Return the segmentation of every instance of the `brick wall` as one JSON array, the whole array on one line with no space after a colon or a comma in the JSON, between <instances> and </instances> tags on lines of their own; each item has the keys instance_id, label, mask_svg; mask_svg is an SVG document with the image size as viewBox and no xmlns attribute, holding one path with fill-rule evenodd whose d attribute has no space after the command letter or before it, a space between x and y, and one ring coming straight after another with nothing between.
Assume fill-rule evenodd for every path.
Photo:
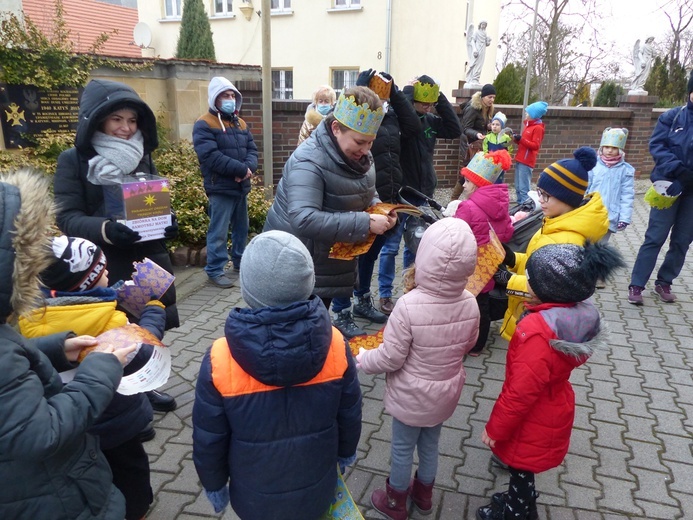
<instances>
[{"instance_id":1,"label":"brick wall","mask_svg":"<svg viewBox=\"0 0 693 520\"><path fill-rule=\"evenodd\" d=\"M603 130L608 126L629 128L629 133L626 150L627 161L635 167L637 178L647 178L653 165L648 149L648 141L657 119L663 110L652 110L657 98L645 96L622 96L618 108L586 107L551 107L543 119L546 126L546 133L534 173L534 180L544 168L556 160L572 157L573 150L582 145L598 148ZM280 101L273 101L273 148L274 156L273 173L275 185L278 181L284 164L294 150L308 101L304 100ZM460 165L459 140L438 140L434 159L440 187L450 187L456 182ZM245 98L241 116L249 123L260 150L262 146L261 83L254 81L236 83ZM520 130L522 107L497 104L496 109L504 112L508 118L508 125L516 131ZM512 168L506 176L506 182L513 184L514 174Z\"/></svg>"}]
</instances>

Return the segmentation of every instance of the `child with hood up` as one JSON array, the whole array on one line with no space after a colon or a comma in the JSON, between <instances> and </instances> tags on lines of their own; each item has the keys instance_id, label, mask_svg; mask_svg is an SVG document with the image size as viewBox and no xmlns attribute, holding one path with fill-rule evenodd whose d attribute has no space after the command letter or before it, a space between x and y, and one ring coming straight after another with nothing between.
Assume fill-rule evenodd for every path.
<instances>
[{"instance_id":1,"label":"child with hood up","mask_svg":"<svg viewBox=\"0 0 693 520\"><path fill-rule=\"evenodd\" d=\"M508 152L502 149L488 153L480 152L475 155L467 166L461 169L461 176L465 179L464 190L467 194L467 199L460 202L454 216L467 222L473 231L478 247L490 242L489 232L491 227L502 243L511 240L514 230L509 213L509 197L507 185L494 183L504 170L509 168L512 161ZM469 356L478 356L487 342L491 321L489 292L495 287L495 282L492 278L476 297L480 313L479 336L473 349L469 352Z\"/></svg>"},{"instance_id":2,"label":"child with hood up","mask_svg":"<svg viewBox=\"0 0 693 520\"><path fill-rule=\"evenodd\" d=\"M23 520L122 520L126 512L122 494L112 483L112 475L97 438L86 432L110 403L120 382L127 355L134 351L134 347L104 353L94 352L87 355L77 370L73 380L64 385L52 363L66 363L83 345L80 339L67 333L39 341L26 339L17 332L10 322L38 307L41 295L38 274L51 263L50 234L53 212L48 180L41 175L22 170L0 176L0 343L0 434L0 518ZM52 358L42 352L41 342Z\"/></svg>"},{"instance_id":3,"label":"child with hood up","mask_svg":"<svg viewBox=\"0 0 693 520\"><path fill-rule=\"evenodd\" d=\"M478 509L476 520L538 520L534 475L560 465L568 451L575 410L575 395L569 380L572 371L586 362L596 348L605 346L605 334L601 326L600 313L590 298L594 294L597 280L608 278L616 268L626 266L620 254L611 245L588 242L583 246L570 244L546 245L533 253L527 263L526 275L531 299L515 330L507 351L505 380L481 439L505 465L509 465L510 479L507 492L494 494L491 503Z\"/></svg>"},{"instance_id":4,"label":"child with hood up","mask_svg":"<svg viewBox=\"0 0 693 520\"><path fill-rule=\"evenodd\" d=\"M377 349L361 351L356 360L366 374L386 373L385 409L392 417L391 470L384 489L376 489L371 496L372 506L386 517L395 520L406 520L408 496L422 514L430 514L433 508L432 495L438 464L438 445L443 422L452 416L459 400L466 376L462 360L476 342L478 334L479 310L473 295L465 289L468 279L474 273L477 257L476 241L468 223L456 218L444 218L431 225L424 233L417 251L416 266L406 272L404 281L407 292L396 303L384 331L383 342ZM412 482L411 473L415 449L418 453L419 465Z\"/></svg>"}]
</instances>

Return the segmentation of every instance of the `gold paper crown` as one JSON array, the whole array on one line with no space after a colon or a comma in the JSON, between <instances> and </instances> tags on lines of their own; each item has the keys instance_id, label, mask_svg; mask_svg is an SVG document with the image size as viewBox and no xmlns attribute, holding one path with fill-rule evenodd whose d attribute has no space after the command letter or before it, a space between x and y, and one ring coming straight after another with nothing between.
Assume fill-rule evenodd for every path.
<instances>
[{"instance_id":1,"label":"gold paper crown","mask_svg":"<svg viewBox=\"0 0 693 520\"><path fill-rule=\"evenodd\" d=\"M387 79L379 74L375 74L371 79L368 86L372 90L378 95L381 100L389 100L391 93L392 80Z\"/></svg>"},{"instance_id":2,"label":"gold paper crown","mask_svg":"<svg viewBox=\"0 0 693 520\"><path fill-rule=\"evenodd\" d=\"M440 88L438 84L423 83L419 81L416 81L413 86L414 88L414 101L425 103L435 103L438 101L439 93Z\"/></svg>"},{"instance_id":3,"label":"gold paper crown","mask_svg":"<svg viewBox=\"0 0 693 520\"><path fill-rule=\"evenodd\" d=\"M372 136L376 135L384 116L384 112L381 106L375 110L371 110L368 104L358 105L354 96L347 97L342 93L336 103L333 113L336 120L351 129L362 134Z\"/></svg>"}]
</instances>

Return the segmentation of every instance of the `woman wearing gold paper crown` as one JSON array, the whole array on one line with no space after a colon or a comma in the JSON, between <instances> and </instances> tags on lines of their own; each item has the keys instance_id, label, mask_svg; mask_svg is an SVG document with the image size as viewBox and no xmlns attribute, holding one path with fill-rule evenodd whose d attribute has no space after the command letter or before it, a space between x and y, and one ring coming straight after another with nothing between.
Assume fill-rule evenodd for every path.
<instances>
[{"instance_id":1,"label":"woman wearing gold paper crown","mask_svg":"<svg viewBox=\"0 0 693 520\"><path fill-rule=\"evenodd\" d=\"M370 150L384 116L381 99L367 87L347 88L340 96L333 111L319 125L310 138L295 150L284 167L273 204L269 210L264 230L282 230L297 236L307 247L314 261L316 278L315 291L328 308L333 297L351 297L355 281L356 260L338 260L329 258L331 247L338 242L356 243L365 241L370 233L381 235L395 225L396 217L370 214L364 210L378 201L375 189L375 170Z\"/></svg>"},{"instance_id":2,"label":"woman wearing gold paper crown","mask_svg":"<svg viewBox=\"0 0 693 520\"><path fill-rule=\"evenodd\" d=\"M655 265L662 246L671 232L669 249L657 274L653 292L662 302L671 303L677 299L670 289L674 279L679 275L685 261L686 254L693 239L693 148L693 72L691 72L687 88L687 105L669 110L660 116L650 139L649 150L656 164L650 176L654 184L645 198L652 206L645 238L634 264L629 289L628 302L635 305L643 305L642 293ZM666 184L661 193L656 192L657 184Z\"/></svg>"}]
</instances>

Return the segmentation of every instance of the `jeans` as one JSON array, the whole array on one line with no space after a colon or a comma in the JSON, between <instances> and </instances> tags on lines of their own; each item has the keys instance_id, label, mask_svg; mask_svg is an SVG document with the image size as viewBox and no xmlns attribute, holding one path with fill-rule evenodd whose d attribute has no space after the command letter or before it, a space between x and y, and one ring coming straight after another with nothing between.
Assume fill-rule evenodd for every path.
<instances>
[{"instance_id":1,"label":"jeans","mask_svg":"<svg viewBox=\"0 0 693 520\"><path fill-rule=\"evenodd\" d=\"M531 187L532 173L532 168L522 163L516 161L515 170L515 186L517 198L517 203L519 204L523 202L528 198L527 194Z\"/></svg>"},{"instance_id":2,"label":"jeans","mask_svg":"<svg viewBox=\"0 0 693 520\"><path fill-rule=\"evenodd\" d=\"M630 284L641 287L645 286L655 266L660 251L671 231L668 250L657 274L656 283L672 284L673 280L679 275L685 261L686 255L693 238L693 195L683 194L674 203L670 208L660 210L653 207L650 211L649 221L644 240L639 250L632 272Z\"/></svg>"},{"instance_id":3,"label":"jeans","mask_svg":"<svg viewBox=\"0 0 693 520\"><path fill-rule=\"evenodd\" d=\"M403 231L403 225L401 221L384 237L384 242L380 250L379 273L378 277L379 293L380 298L392 298L393 285L395 274L395 261L398 253Z\"/></svg>"},{"instance_id":4,"label":"jeans","mask_svg":"<svg viewBox=\"0 0 693 520\"><path fill-rule=\"evenodd\" d=\"M371 247L368 252L358 258L357 264L358 280L354 295L361 297L370 292L370 288L374 269L375 263L387 239L387 235L377 235ZM397 232L393 230L392 233Z\"/></svg>"},{"instance_id":5,"label":"jeans","mask_svg":"<svg viewBox=\"0 0 693 520\"><path fill-rule=\"evenodd\" d=\"M435 479L438 463L438 449L442 423L432 427L415 427L406 425L393 417L391 451L391 468L389 480L392 487L400 492L408 489L411 478L414 451L415 447L418 453L419 463L417 472L419 480L425 484L431 484Z\"/></svg>"},{"instance_id":6,"label":"jeans","mask_svg":"<svg viewBox=\"0 0 693 520\"><path fill-rule=\"evenodd\" d=\"M351 298L347 297L336 297L331 300L332 304L332 310L334 313L338 313L346 309L351 308L352 303Z\"/></svg>"},{"instance_id":7,"label":"jeans","mask_svg":"<svg viewBox=\"0 0 693 520\"><path fill-rule=\"evenodd\" d=\"M204 269L207 275L212 279L224 274L224 269L229 259L227 244L230 229L232 242L231 257L234 267L240 267L241 258L247 242L249 227L247 196L235 197L218 194L209 194L209 212L210 222L206 238L207 252L207 264Z\"/></svg>"}]
</instances>

